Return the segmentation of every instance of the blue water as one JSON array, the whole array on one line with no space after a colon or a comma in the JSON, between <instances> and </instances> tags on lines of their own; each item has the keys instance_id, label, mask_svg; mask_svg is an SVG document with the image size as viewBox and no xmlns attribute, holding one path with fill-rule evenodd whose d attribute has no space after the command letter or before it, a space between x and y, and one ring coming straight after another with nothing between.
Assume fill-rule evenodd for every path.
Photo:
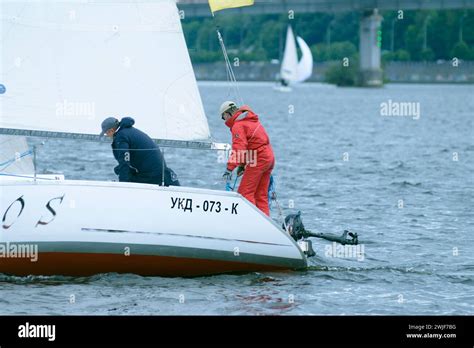
<instances>
[{"instance_id":1,"label":"blue water","mask_svg":"<svg viewBox=\"0 0 474 348\"><path fill-rule=\"evenodd\" d=\"M310 260L311 267L307 271L280 273L254 273L243 275L223 275L188 279L109 274L83 278L0 276L0 314L244 314L474 314L474 85L389 85L380 89L339 88L320 84L304 84L288 94L274 91L269 83L239 83L241 96L259 115L271 138L277 160L275 171L278 195L286 214L301 210L306 228L313 231L341 234L346 227L358 233L364 249L359 258L328 254L329 242L314 240L316 256ZM108 144L84 143L67 140L48 140L41 149L38 158L40 172L64 173L67 178L112 180L114 161ZM191 186L224 189L220 177L225 169L214 152L166 148L165 155L168 163L178 174L182 183ZM222 123L218 113L220 102L231 98L228 84L207 82L199 85L213 136L218 141L230 141L229 131ZM381 116L381 103L392 102L419 102L420 116ZM278 211L273 207L272 216L278 220Z\"/></svg>"}]
</instances>

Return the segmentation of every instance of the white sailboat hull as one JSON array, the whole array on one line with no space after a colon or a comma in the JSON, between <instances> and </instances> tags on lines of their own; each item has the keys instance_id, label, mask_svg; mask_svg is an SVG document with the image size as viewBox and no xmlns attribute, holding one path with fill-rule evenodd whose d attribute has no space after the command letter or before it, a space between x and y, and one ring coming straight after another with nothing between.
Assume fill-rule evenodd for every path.
<instances>
[{"instance_id":1,"label":"white sailboat hull","mask_svg":"<svg viewBox=\"0 0 474 348\"><path fill-rule=\"evenodd\" d=\"M288 234L237 193L180 187L165 187L132 183L28 179L24 180L0 180L0 213L3 221L0 230L0 262L0 273L19 275L89 275L108 272L133 273L144 275L179 276L190 276L234 272L299 269L307 266L307 260L299 247ZM35 261L31 255L5 255L5 250L13 250L14 246L26 248L36 246L39 252Z\"/></svg>"}]
</instances>

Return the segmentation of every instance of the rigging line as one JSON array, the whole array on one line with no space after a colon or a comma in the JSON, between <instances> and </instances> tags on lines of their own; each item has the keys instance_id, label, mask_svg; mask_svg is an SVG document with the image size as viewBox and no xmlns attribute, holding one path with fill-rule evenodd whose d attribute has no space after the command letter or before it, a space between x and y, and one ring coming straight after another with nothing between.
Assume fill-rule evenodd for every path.
<instances>
[{"instance_id":1,"label":"rigging line","mask_svg":"<svg viewBox=\"0 0 474 348\"><path fill-rule=\"evenodd\" d=\"M240 93L240 91L237 85L237 81L231 65L225 45L221 34L219 30L219 26L215 22L215 17L213 12L212 15L216 28L217 36L224 56L227 72L227 78L231 87L234 91L235 95L238 99L242 106L244 104L243 99Z\"/></svg>"},{"instance_id":2,"label":"rigging line","mask_svg":"<svg viewBox=\"0 0 474 348\"><path fill-rule=\"evenodd\" d=\"M6 161L2 163L0 163L0 167L6 166L0 170L5 170L7 167L14 163L18 160L22 158L32 154L34 152L31 150L27 150L19 155L17 158L15 155L15 157Z\"/></svg>"},{"instance_id":3,"label":"rigging line","mask_svg":"<svg viewBox=\"0 0 474 348\"><path fill-rule=\"evenodd\" d=\"M231 81L236 81L235 76L233 73L232 67L228 55L222 36L218 28L217 29L217 33L220 45L223 52L227 71L230 76Z\"/></svg>"},{"instance_id":4,"label":"rigging line","mask_svg":"<svg viewBox=\"0 0 474 348\"><path fill-rule=\"evenodd\" d=\"M235 90L234 85L232 79L232 75L228 68L227 61L225 63L228 86L228 93L227 95L231 98L232 98L232 94L235 94Z\"/></svg>"},{"instance_id":5,"label":"rigging line","mask_svg":"<svg viewBox=\"0 0 474 348\"><path fill-rule=\"evenodd\" d=\"M27 178L32 179L36 178L34 176L20 175L11 174L5 173L0 173L0 176L14 177ZM42 177L39 179L44 180L49 180L56 181L58 180L54 178L50 178Z\"/></svg>"},{"instance_id":6,"label":"rigging line","mask_svg":"<svg viewBox=\"0 0 474 348\"><path fill-rule=\"evenodd\" d=\"M237 85L237 81L233 72L230 61L227 61L227 65L230 77L230 85L239 101L242 106L244 104L243 99L240 93L240 91Z\"/></svg>"},{"instance_id":7,"label":"rigging line","mask_svg":"<svg viewBox=\"0 0 474 348\"><path fill-rule=\"evenodd\" d=\"M282 206L281 206L277 196L276 187L276 183L274 179L273 184L273 192L271 200L271 202L269 199L269 204L270 206L272 200L273 202L274 201L277 207L278 211L278 216L281 221L285 231L288 233L289 233L288 227L284 216Z\"/></svg>"},{"instance_id":8,"label":"rigging line","mask_svg":"<svg viewBox=\"0 0 474 348\"><path fill-rule=\"evenodd\" d=\"M215 16L214 12L211 12L216 28L216 30L220 46L224 56L227 72L227 77L230 86L234 91L235 96L239 99L240 103L243 104L243 99L241 96L240 91L237 85L237 81L231 65L225 45L217 23L216 22Z\"/></svg>"},{"instance_id":9,"label":"rigging line","mask_svg":"<svg viewBox=\"0 0 474 348\"><path fill-rule=\"evenodd\" d=\"M232 65L228 56L226 48L220 32L218 28L217 27L217 32L222 51L223 51L225 60L226 62L226 66L228 73L230 76L231 85L234 89L234 91L239 100L242 106L243 103L243 99L240 94L240 91L237 85L237 81L234 73L232 67Z\"/></svg>"},{"instance_id":10,"label":"rigging line","mask_svg":"<svg viewBox=\"0 0 474 348\"><path fill-rule=\"evenodd\" d=\"M277 198L277 196L275 192L274 199L278 209L279 215L280 220L281 220L284 227L285 231L289 233L288 227L285 220L283 213L283 211L279 202Z\"/></svg>"},{"instance_id":11,"label":"rigging line","mask_svg":"<svg viewBox=\"0 0 474 348\"><path fill-rule=\"evenodd\" d=\"M221 34L217 26L216 29L216 30L220 46L224 56L225 63L228 80L233 82L234 81L234 77L232 75L232 70L230 66L229 68L229 60L227 52L225 48Z\"/></svg>"}]
</instances>

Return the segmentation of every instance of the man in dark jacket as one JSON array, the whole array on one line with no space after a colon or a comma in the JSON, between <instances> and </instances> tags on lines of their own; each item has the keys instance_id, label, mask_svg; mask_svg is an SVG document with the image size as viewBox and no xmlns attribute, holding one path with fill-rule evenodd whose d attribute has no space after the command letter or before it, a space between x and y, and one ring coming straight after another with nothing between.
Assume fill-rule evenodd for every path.
<instances>
[{"instance_id":1,"label":"man in dark jacket","mask_svg":"<svg viewBox=\"0 0 474 348\"><path fill-rule=\"evenodd\" d=\"M135 122L133 118L129 117L124 118L119 122L115 117L109 117L102 122L102 130L100 135L105 135L113 139L112 146L114 158L120 163L114 168L114 172L119 176L119 181L124 182L129 182L144 183L162 185L164 172L164 186L180 186L177 175L168 167L159 148L151 138L143 132L133 127Z\"/></svg>"}]
</instances>

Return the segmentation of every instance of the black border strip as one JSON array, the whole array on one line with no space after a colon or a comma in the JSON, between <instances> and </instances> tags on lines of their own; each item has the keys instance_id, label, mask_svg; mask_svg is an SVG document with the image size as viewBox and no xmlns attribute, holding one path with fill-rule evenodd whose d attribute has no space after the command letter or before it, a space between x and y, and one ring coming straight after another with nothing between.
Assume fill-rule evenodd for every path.
<instances>
[{"instance_id":1,"label":"black border strip","mask_svg":"<svg viewBox=\"0 0 474 348\"><path fill-rule=\"evenodd\" d=\"M265 345L284 344L294 346L302 343L319 348L323 344L353 346L358 344L371 345L406 345L431 347L440 345L452 347L472 347L474 337L472 333L473 317L451 316L364 316L347 316L333 317L327 316L305 317L269 317L173 316L169 317L139 316L128 317L124 316L88 316L46 317L5 316L0 318L0 345L4 348L12 344L30 345L79 344L124 344L134 346L145 344L152 344L159 346L165 344L205 344L234 345L252 344ZM45 338L18 338L19 326L26 323L38 325L55 325L55 342L50 342ZM408 325L440 325L442 324L455 325L455 329L441 331L430 330L434 333L455 333L457 338L407 338L407 334L417 332L424 334L426 330L410 330Z\"/></svg>"}]
</instances>

